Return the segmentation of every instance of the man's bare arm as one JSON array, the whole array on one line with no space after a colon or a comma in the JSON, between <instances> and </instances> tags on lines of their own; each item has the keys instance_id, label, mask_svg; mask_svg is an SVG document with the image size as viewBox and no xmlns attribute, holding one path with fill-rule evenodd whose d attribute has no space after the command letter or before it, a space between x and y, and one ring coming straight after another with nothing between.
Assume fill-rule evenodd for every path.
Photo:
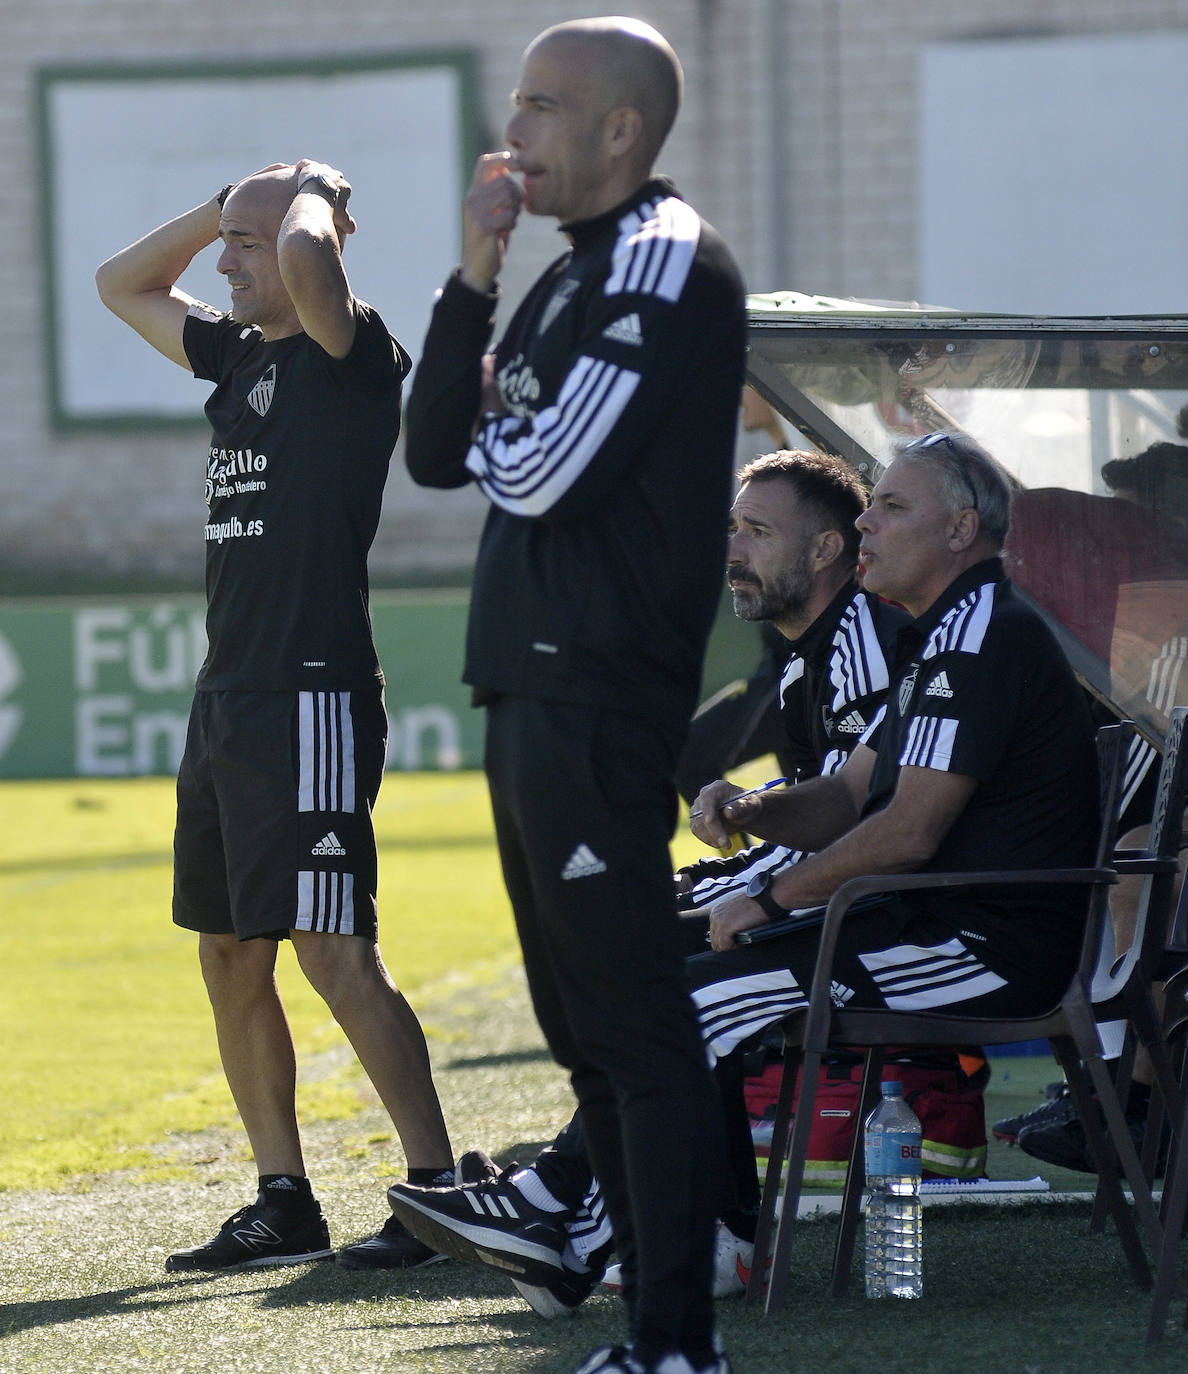
<instances>
[{"instance_id":1,"label":"man's bare arm","mask_svg":"<svg viewBox=\"0 0 1188 1374\"><path fill-rule=\"evenodd\" d=\"M876 753L859 744L841 770L832 775L810 779L793 787L748 793L722 779L703 787L690 810L690 829L703 842L717 848L727 848L732 835L739 832L799 849L815 850L833 842L856 824L868 793Z\"/></svg>"},{"instance_id":2,"label":"man's bare arm","mask_svg":"<svg viewBox=\"0 0 1188 1374\"><path fill-rule=\"evenodd\" d=\"M196 255L219 237L220 204L217 196L168 222L105 261L96 272L96 284L102 302L163 355L184 368L191 370L182 342L184 323L193 299L174 285Z\"/></svg>"},{"instance_id":3,"label":"man's bare arm","mask_svg":"<svg viewBox=\"0 0 1188 1374\"><path fill-rule=\"evenodd\" d=\"M838 886L849 878L871 874L916 871L930 860L977 787L976 778L917 767L902 768L896 790L888 806L862 820L836 841L775 876L769 892L778 904L788 909L826 904ZM711 943L715 949L730 948L738 931L763 924L768 919L757 903L744 896L731 896L712 906L710 917ZM987 855L987 865L993 867L993 855Z\"/></svg>"},{"instance_id":4,"label":"man's bare arm","mask_svg":"<svg viewBox=\"0 0 1188 1374\"><path fill-rule=\"evenodd\" d=\"M342 243L357 227L346 206L352 189L341 172L327 165L303 159L294 169L294 199L283 221L277 240L278 266L304 332L335 358L345 358L353 345L356 328L352 294L342 261Z\"/></svg>"}]
</instances>

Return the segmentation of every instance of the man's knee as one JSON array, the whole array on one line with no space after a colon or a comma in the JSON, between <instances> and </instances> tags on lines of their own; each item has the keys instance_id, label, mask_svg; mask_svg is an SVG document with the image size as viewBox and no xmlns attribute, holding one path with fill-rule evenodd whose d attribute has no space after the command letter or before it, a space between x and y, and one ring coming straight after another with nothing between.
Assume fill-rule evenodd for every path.
<instances>
[{"instance_id":1,"label":"man's knee","mask_svg":"<svg viewBox=\"0 0 1188 1374\"><path fill-rule=\"evenodd\" d=\"M374 943L357 937L324 933L292 931L292 939L299 964L306 979L325 1002L337 1019L339 1009L346 1004L352 1004L359 998L361 986L369 981L382 980L378 949Z\"/></svg>"},{"instance_id":2,"label":"man's knee","mask_svg":"<svg viewBox=\"0 0 1188 1374\"><path fill-rule=\"evenodd\" d=\"M212 1002L228 997L256 994L261 986L272 986L277 948L276 942L268 939L239 940L235 935L202 933L199 937L199 962L204 981Z\"/></svg>"}]
</instances>

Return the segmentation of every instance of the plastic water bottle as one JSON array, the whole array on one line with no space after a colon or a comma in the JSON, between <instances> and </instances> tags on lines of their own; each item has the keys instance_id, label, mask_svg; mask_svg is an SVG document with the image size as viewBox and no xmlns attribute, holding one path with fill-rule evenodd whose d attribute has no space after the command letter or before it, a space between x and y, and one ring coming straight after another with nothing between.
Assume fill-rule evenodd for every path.
<instances>
[{"instance_id":1,"label":"plastic water bottle","mask_svg":"<svg viewBox=\"0 0 1188 1374\"><path fill-rule=\"evenodd\" d=\"M890 1080L882 1082L882 1100L865 1122L865 1165L869 1192L865 1228L865 1289L867 1298L888 1297L915 1298L922 1294L922 1208L919 1193L921 1174L921 1129L919 1120L904 1100L902 1083Z\"/></svg>"}]
</instances>

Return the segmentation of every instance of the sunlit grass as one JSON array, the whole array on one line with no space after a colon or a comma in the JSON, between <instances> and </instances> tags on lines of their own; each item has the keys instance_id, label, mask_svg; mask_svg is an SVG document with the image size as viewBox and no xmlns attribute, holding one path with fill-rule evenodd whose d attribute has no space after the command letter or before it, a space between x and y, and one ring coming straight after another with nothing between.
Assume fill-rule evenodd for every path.
<instances>
[{"instance_id":1,"label":"sunlit grass","mask_svg":"<svg viewBox=\"0 0 1188 1374\"><path fill-rule=\"evenodd\" d=\"M6 1105L0 1141L0 1187L52 1186L76 1175L162 1164L147 1148L175 1132L233 1119L233 1108L221 1075L193 935L174 927L170 919L173 782L156 779L112 782L25 782L0 785L0 831L6 838L0 869L0 1097ZM430 775L388 778L375 814L380 847L381 946L394 977L409 994L451 970L510 953L516 942L491 838L488 804L480 775ZM346 1043L322 1003L305 983L286 945L278 976L301 1057ZM303 1117L349 1112L353 1088L302 1083Z\"/></svg>"},{"instance_id":2,"label":"sunlit grass","mask_svg":"<svg viewBox=\"0 0 1188 1374\"><path fill-rule=\"evenodd\" d=\"M170 914L174 787L171 779L9 782L0 785L0 1095L5 1107L0 1142L0 1188L53 1186L116 1167L158 1176L171 1168L167 1135L234 1121L234 1108L222 1078L207 1001L197 966L195 936L172 925ZM450 974L514 955L518 947L498 865L484 780L478 773L390 774L382 788L375 815L380 858L380 944L390 972L415 1005L417 990ZM301 1062L345 1045L345 1039L283 946L277 973ZM348 1115L359 1102L357 1081L303 1082L298 1090L302 1120ZM682 860L705 851L682 830L673 851ZM769 760L750 769L760 777Z\"/></svg>"}]
</instances>

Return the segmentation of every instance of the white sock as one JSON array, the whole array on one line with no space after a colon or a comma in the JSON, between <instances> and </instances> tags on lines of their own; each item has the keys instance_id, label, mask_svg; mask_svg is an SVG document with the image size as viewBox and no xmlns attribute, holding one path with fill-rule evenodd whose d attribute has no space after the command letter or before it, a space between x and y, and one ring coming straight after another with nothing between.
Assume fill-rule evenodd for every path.
<instances>
[{"instance_id":1,"label":"white sock","mask_svg":"<svg viewBox=\"0 0 1188 1374\"><path fill-rule=\"evenodd\" d=\"M562 1253L562 1262L565 1267L579 1274L590 1273L590 1267L587 1261L589 1252L583 1254L571 1239L568 1240Z\"/></svg>"},{"instance_id":2,"label":"white sock","mask_svg":"<svg viewBox=\"0 0 1188 1374\"><path fill-rule=\"evenodd\" d=\"M530 1204L542 1210L552 1213L564 1212L568 1209L545 1186L538 1175L530 1168L524 1168L511 1177L510 1181Z\"/></svg>"}]
</instances>

